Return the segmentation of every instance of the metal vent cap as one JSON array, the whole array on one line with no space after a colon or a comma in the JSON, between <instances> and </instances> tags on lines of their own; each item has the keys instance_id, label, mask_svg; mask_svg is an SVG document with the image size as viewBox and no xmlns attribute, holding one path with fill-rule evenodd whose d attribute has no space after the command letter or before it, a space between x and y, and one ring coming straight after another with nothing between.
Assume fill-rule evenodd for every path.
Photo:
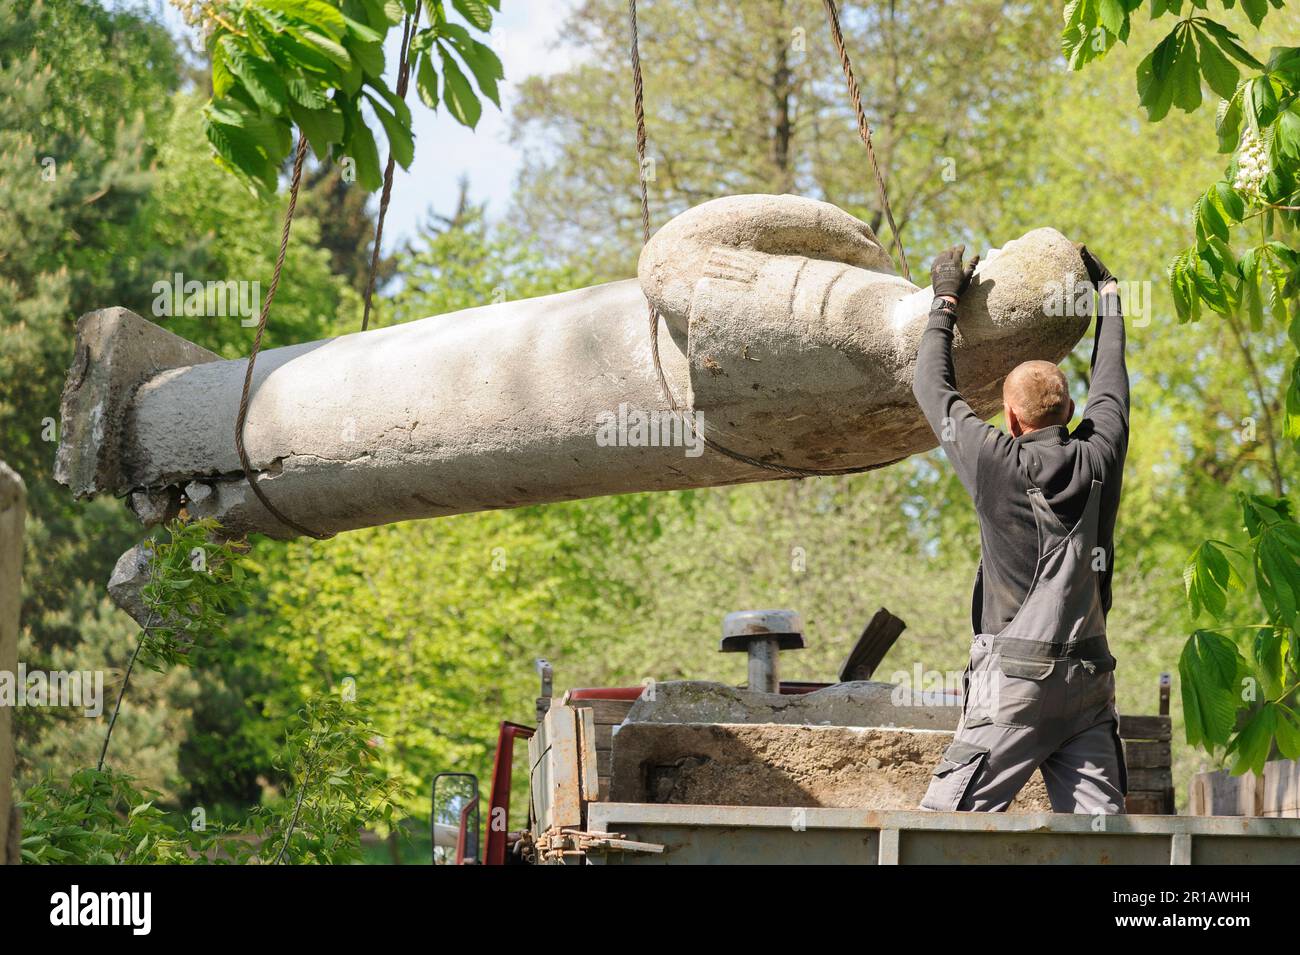
<instances>
[{"instance_id":1,"label":"metal vent cap","mask_svg":"<svg viewBox=\"0 0 1300 955\"><path fill-rule=\"evenodd\" d=\"M786 609L736 611L726 614L723 621L720 652L739 652L747 650L750 643L756 639L776 638L780 649L801 649L805 647L802 618L797 611Z\"/></svg>"}]
</instances>

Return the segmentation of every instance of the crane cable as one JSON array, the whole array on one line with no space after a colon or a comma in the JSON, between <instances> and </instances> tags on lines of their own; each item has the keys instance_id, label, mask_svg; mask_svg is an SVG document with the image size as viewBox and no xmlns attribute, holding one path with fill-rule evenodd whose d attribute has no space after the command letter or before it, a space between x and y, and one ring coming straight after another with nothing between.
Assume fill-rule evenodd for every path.
<instances>
[{"instance_id":1,"label":"crane cable","mask_svg":"<svg viewBox=\"0 0 1300 955\"><path fill-rule=\"evenodd\" d=\"M368 274L361 331L367 330L378 266L384 223L390 200L394 175L395 157L390 144L374 240ZM414 13L405 17L400 52L400 60L395 95L404 102L407 92L410 72L409 51L421 14L421 0L417 0Z\"/></svg>"},{"instance_id":2,"label":"crane cable","mask_svg":"<svg viewBox=\"0 0 1300 955\"><path fill-rule=\"evenodd\" d=\"M633 102L636 125L636 147L638 159L643 248L650 240L650 223L648 193L645 171L647 137L643 101L643 79L639 51L637 0L628 0L631 45L630 52L633 83ZM850 62L845 51L833 0L824 0L831 22L832 32L850 88L850 92L859 120L859 130L867 147L885 209L905 273L907 268L889 206L882 175L877 165L871 143L871 130L865 119ZM846 475L873 470L896 462L837 469L803 468L760 459L731 449L704 435L699 427L692 422L697 434L709 449L744 464L780 473L792 478ZM648 319L652 361L661 391L675 415L683 413L669 385L661 363L658 340L660 315L654 304L648 301Z\"/></svg>"},{"instance_id":3,"label":"crane cable","mask_svg":"<svg viewBox=\"0 0 1300 955\"><path fill-rule=\"evenodd\" d=\"M871 128L866 118L857 81L844 42L835 0L822 0L830 26L832 40L836 49L845 77L848 94L855 113L859 135L865 147L875 178L882 209L890 228L892 243L897 253L904 277L911 281L910 270L889 200L885 181L875 156Z\"/></svg>"}]
</instances>

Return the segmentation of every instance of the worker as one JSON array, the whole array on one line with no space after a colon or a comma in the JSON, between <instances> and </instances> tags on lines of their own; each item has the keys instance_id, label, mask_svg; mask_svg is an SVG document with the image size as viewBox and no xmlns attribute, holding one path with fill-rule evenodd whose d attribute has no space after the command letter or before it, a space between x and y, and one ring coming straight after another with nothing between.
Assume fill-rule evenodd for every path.
<instances>
[{"instance_id":1,"label":"worker","mask_svg":"<svg viewBox=\"0 0 1300 955\"><path fill-rule=\"evenodd\" d=\"M1104 626L1111 601L1113 538L1129 431L1129 389L1125 359L1125 335L1117 283L1107 268L1082 245L1079 252L1099 299L1087 405L1078 427L1067 430L1075 412L1064 373L1050 361L1026 361L1013 369L1002 386L1005 432L982 421L957 391L952 350L959 300L971 281L979 256L963 267L964 245L941 252L932 265L933 305L918 351L913 393L964 487L973 499L979 519L982 555L974 586L971 623L975 634L963 680L963 707L954 738L934 773L920 808L941 811L1005 811L1036 769L1041 769L1054 812L1122 814L1127 781L1115 702L1114 659L1108 648Z\"/></svg>"}]
</instances>

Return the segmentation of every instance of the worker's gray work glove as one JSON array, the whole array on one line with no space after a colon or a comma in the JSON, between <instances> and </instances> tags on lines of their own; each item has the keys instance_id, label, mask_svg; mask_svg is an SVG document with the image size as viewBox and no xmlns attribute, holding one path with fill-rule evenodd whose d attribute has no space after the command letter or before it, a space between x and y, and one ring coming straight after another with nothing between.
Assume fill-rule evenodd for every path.
<instances>
[{"instance_id":1,"label":"worker's gray work glove","mask_svg":"<svg viewBox=\"0 0 1300 955\"><path fill-rule=\"evenodd\" d=\"M1080 244L1078 249L1090 279L1099 293L1108 283L1117 281L1108 268L1092 253L1088 249L1086 245Z\"/></svg>"},{"instance_id":2,"label":"worker's gray work glove","mask_svg":"<svg viewBox=\"0 0 1300 955\"><path fill-rule=\"evenodd\" d=\"M979 259L978 254L963 268L963 260L965 248L964 244L954 246L940 253L934 260L931 268L932 290L935 297L947 296L957 299L970 283Z\"/></svg>"}]
</instances>

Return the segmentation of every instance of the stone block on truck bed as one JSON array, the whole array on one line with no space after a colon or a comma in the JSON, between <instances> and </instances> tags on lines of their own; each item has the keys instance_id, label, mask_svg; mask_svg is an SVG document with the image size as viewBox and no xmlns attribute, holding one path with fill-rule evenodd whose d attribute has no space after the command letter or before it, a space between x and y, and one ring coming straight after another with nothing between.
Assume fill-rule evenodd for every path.
<instances>
[{"instance_id":1,"label":"stone block on truck bed","mask_svg":"<svg viewBox=\"0 0 1300 955\"><path fill-rule=\"evenodd\" d=\"M616 802L831 808L916 809L932 774L954 734L945 730L825 725L632 722L630 717L614 734L609 800ZM1037 771L1009 809L1013 812L1050 812L1045 786Z\"/></svg>"},{"instance_id":2,"label":"stone block on truck bed","mask_svg":"<svg viewBox=\"0 0 1300 955\"><path fill-rule=\"evenodd\" d=\"M862 727L901 727L954 731L960 714L960 696L926 692L918 702L910 691L892 684L873 681L857 681L834 684L807 694L770 694L707 681L668 681L654 683L633 705L626 717L626 723L767 723Z\"/></svg>"}]
</instances>

